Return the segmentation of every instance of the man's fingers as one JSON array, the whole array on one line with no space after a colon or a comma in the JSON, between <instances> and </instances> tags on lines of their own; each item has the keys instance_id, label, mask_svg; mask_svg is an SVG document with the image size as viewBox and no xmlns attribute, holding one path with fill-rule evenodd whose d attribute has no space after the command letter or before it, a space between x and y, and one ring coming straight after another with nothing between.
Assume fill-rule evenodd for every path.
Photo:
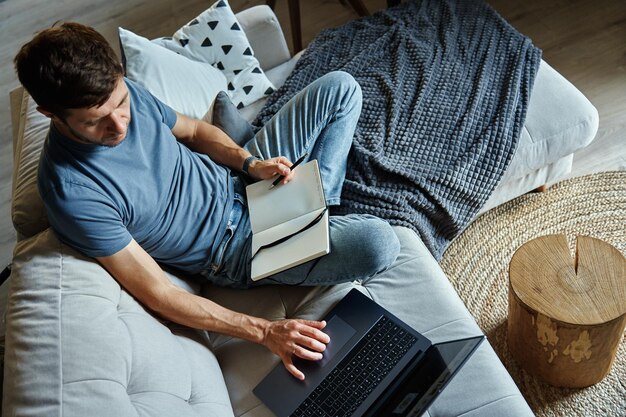
<instances>
[{"instance_id":1,"label":"man's fingers","mask_svg":"<svg viewBox=\"0 0 626 417\"><path fill-rule=\"evenodd\" d=\"M274 165L274 175L281 175L287 177L281 182L284 184L289 180L291 176L291 172L290 168L293 164L290 160L283 156L281 156L273 159Z\"/></svg>"},{"instance_id":2,"label":"man's fingers","mask_svg":"<svg viewBox=\"0 0 626 417\"><path fill-rule=\"evenodd\" d=\"M319 352L323 352L326 348L326 344L319 341L314 338L301 334L301 335L296 342L299 345L307 348L313 351Z\"/></svg>"},{"instance_id":3,"label":"man's fingers","mask_svg":"<svg viewBox=\"0 0 626 417\"><path fill-rule=\"evenodd\" d=\"M294 171L290 171L288 175L286 175L283 181L282 180L283 184L285 184L292 180L294 176Z\"/></svg>"},{"instance_id":4,"label":"man's fingers","mask_svg":"<svg viewBox=\"0 0 626 417\"><path fill-rule=\"evenodd\" d=\"M283 156L280 156L275 159L276 162L280 164L284 165L289 168L290 167L294 164L290 161L290 160Z\"/></svg>"},{"instance_id":5,"label":"man's fingers","mask_svg":"<svg viewBox=\"0 0 626 417\"><path fill-rule=\"evenodd\" d=\"M318 329L323 329L327 323L325 321L321 322L309 321L304 321L300 324L304 325L298 330L303 334L315 339L325 344L330 343L330 337L325 333Z\"/></svg>"},{"instance_id":6,"label":"man's fingers","mask_svg":"<svg viewBox=\"0 0 626 417\"><path fill-rule=\"evenodd\" d=\"M306 328L302 328L300 331L301 334L313 340L320 342L325 345L330 342L330 337L326 333L314 328L308 327Z\"/></svg>"},{"instance_id":7,"label":"man's fingers","mask_svg":"<svg viewBox=\"0 0 626 417\"><path fill-rule=\"evenodd\" d=\"M330 342L330 337L319 329L326 327L326 322L322 321L297 320L284 320L275 322L276 330L280 330L275 334L281 336L282 341L276 350L271 349L280 356L286 369L296 378L300 380L304 380L304 374L293 365L293 356L306 360L317 361L323 358L322 352L326 350L326 343Z\"/></svg>"},{"instance_id":8,"label":"man's fingers","mask_svg":"<svg viewBox=\"0 0 626 417\"><path fill-rule=\"evenodd\" d=\"M289 177L291 173L291 171L289 167L283 164L277 164L279 165L278 169L281 176L282 175Z\"/></svg>"},{"instance_id":9,"label":"man's fingers","mask_svg":"<svg viewBox=\"0 0 626 417\"><path fill-rule=\"evenodd\" d=\"M283 359L283 363L288 372L289 372L296 378L300 380L304 380L305 376L304 375L301 371L297 369L293 363L290 355L288 355Z\"/></svg>"},{"instance_id":10,"label":"man's fingers","mask_svg":"<svg viewBox=\"0 0 626 417\"><path fill-rule=\"evenodd\" d=\"M323 354L319 352L314 352L310 350L306 349L301 346L296 346L293 354L303 359L314 361L320 360L323 358Z\"/></svg>"},{"instance_id":11,"label":"man's fingers","mask_svg":"<svg viewBox=\"0 0 626 417\"><path fill-rule=\"evenodd\" d=\"M279 162L275 162L271 168L272 170L272 175L279 175L286 176L290 174L291 172L288 165Z\"/></svg>"},{"instance_id":12,"label":"man's fingers","mask_svg":"<svg viewBox=\"0 0 626 417\"><path fill-rule=\"evenodd\" d=\"M274 158L274 162L277 168L280 175L287 175L290 171L290 167L294 164L285 157L280 156L282 157Z\"/></svg>"},{"instance_id":13,"label":"man's fingers","mask_svg":"<svg viewBox=\"0 0 626 417\"><path fill-rule=\"evenodd\" d=\"M323 329L326 325L327 324L326 321L322 320L323 321L304 320L300 320L300 322L307 325L308 326L314 327L318 329Z\"/></svg>"}]
</instances>

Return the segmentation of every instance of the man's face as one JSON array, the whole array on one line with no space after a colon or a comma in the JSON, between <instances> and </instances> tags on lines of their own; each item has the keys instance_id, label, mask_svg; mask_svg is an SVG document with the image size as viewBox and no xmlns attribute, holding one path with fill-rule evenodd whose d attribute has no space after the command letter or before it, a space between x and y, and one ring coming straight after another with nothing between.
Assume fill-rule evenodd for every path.
<instances>
[{"instance_id":1,"label":"man's face","mask_svg":"<svg viewBox=\"0 0 626 417\"><path fill-rule=\"evenodd\" d=\"M56 127L63 135L80 143L93 144L105 146L116 146L125 139L131 118L130 109L130 99L129 92L124 81L120 78L108 101L101 106L97 107L74 109L69 109L65 118L61 118L55 115L50 115Z\"/></svg>"}]
</instances>

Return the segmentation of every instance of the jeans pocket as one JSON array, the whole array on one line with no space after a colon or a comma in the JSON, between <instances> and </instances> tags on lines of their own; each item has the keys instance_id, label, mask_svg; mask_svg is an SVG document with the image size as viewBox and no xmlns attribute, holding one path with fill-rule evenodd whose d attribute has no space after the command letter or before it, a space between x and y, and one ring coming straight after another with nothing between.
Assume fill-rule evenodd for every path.
<instances>
[{"instance_id":1,"label":"jeans pocket","mask_svg":"<svg viewBox=\"0 0 626 417\"><path fill-rule=\"evenodd\" d=\"M221 243L218 248L215 256L211 264L211 270L213 274L217 274L223 269L224 265L224 260L225 254L229 244L233 237L234 233L233 229L229 227L226 231Z\"/></svg>"}]
</instances>

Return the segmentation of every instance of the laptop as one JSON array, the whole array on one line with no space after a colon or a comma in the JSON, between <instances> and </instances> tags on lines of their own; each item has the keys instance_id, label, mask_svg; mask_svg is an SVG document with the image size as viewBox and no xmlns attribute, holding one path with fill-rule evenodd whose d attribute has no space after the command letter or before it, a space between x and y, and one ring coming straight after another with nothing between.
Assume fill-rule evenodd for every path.
<instances>
[{"instance_id":1,"label":"laptop","mask_svg":"<svg viewBox=\"0 0 626 417\"><path fill-rule=\"evenodd\" d=\"M296 380L280 363L253 390L254 394L272 411L279 417L294 416L390 416L394 417L419 416L426 410L484 339L484 335L435 344L354 288L327 314L325 331L331 339L320 361L309 361L294 357L294 363L305 375L305 381Z\"/></svg>"}]
</instances>

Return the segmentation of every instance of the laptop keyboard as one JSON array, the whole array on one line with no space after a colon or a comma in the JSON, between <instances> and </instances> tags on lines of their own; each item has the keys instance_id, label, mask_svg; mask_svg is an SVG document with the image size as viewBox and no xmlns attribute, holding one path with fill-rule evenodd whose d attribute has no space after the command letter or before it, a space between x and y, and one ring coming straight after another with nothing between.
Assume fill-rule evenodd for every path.
<instances>
[{"instance_id":1,"label":"laptop keyboard","mask_svg":"<svg viewBox=\"0 0 626 417\"><path fill-rule=\"evenodd\" d=\"M376 323L350 352L290 416L296 417L301 416L321 417L326 416L338 417L343 416L350 416L379 384L417 341L417 339L388 318L383 316Z\"/></svg>"}]
</instances>

